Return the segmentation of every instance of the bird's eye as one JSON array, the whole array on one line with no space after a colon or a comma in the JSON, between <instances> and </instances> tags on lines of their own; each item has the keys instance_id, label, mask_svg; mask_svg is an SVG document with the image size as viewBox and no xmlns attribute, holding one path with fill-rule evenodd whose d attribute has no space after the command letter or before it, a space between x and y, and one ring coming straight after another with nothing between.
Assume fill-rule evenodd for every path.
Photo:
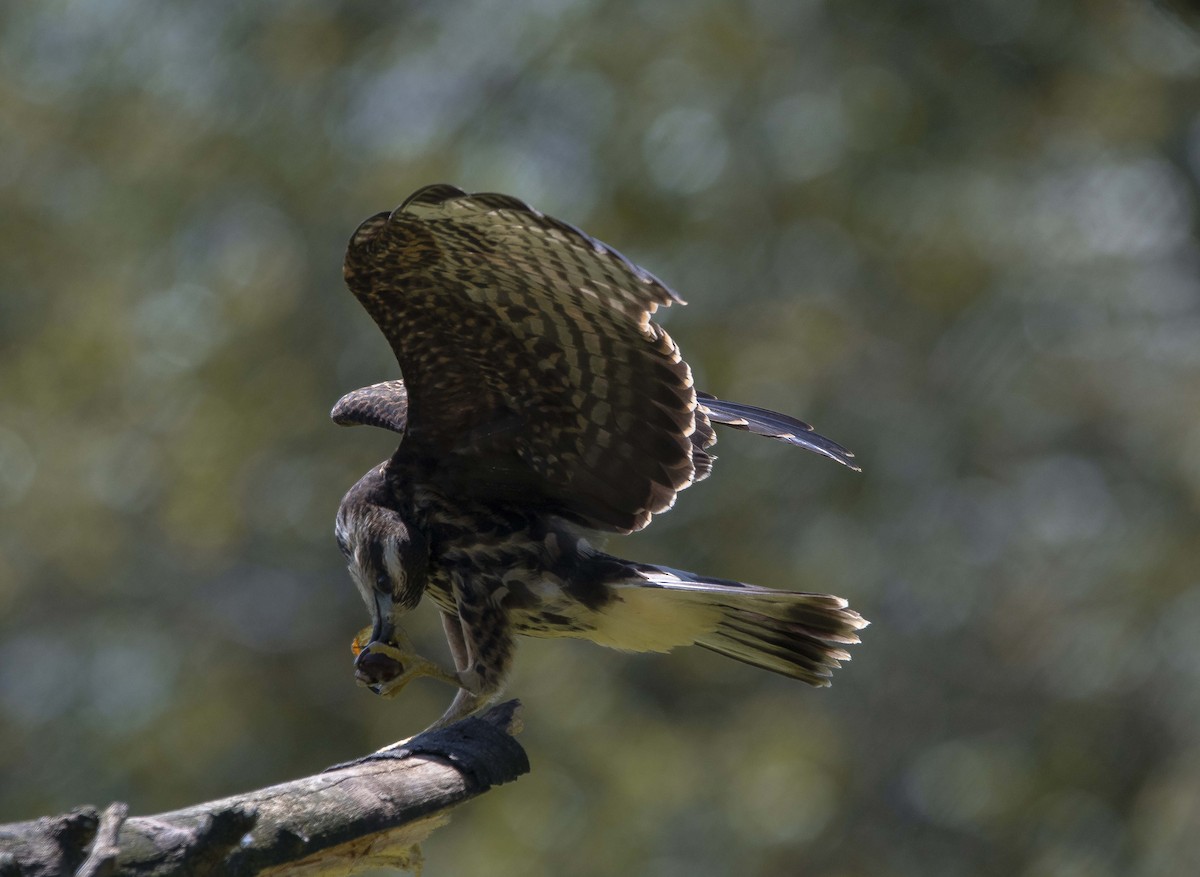
<instances>
[{"instance_id":1,"label":"bird's eye","mask_svg":"<svg viewBox=\"0 0 1200 877\"><path fill-rule=\"evenodd\" d=\"M387 572L382 571L376 574L375 583L376 590L386 593L391 593L391 583L390 578Z\"/></svg>"}]
</instances>

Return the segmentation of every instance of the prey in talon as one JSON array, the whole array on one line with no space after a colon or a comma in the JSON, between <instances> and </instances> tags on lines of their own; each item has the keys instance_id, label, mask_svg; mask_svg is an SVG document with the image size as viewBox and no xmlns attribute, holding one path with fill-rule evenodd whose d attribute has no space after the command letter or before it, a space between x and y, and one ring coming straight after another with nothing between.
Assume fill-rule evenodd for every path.
<instances>
[{"instance_id":1,"label":"prey in talon","mask_svg":"<svg viewBox=\"0 0 1200 877\"><path fill-rule=\"evenodd\" d=\"M406 636L397 629L391 638L382 640L377 637L374 628L369 626L361 630L352 643L352 651L355 657L355 677L361 685L384 697L393 697L413 679L423 676L441 680L457 687L459 683L456 675L445 670L435 662L417 654Z\"/></svg>"},{"instance_id":2,"label":"prey in talon","mask_svg":"<svg viewBox=\"0 0 1200 877\"><path fill-rule=\"evenodd\" d=\"M673 505L679 492L711 473L716 426L732 427L804 448L858 471L852 453L793 417L699 392L675 342L650 318L657 308L683 302L670 288L608 246L508 195L468 193L445 184L419 189L397 209L367 218L351 237L344 268L345 282L382 331L396 356L402 377L350 392L332 410L335 423L381 427L403 436L396 453L362 477L345 496L337 513L336 537L373 621L355 640L355 676L375 693L394 697L411 679L429 675L459 689L436 728L476 712L499 697L511 668L516 636L583 638L622 651L666 651L691 644L817 686L825 686L866 623L840 596L770 589L618 557L597 548L597 536L635 532ZM426 595L439 607L454 670L414 653L399 623Z\"/></svg>"}]
</instances>

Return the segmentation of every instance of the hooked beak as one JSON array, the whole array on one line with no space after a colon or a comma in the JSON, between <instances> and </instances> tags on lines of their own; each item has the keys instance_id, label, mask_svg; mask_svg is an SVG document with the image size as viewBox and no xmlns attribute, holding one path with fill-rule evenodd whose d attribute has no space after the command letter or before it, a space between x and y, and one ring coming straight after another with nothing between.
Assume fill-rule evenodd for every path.
<instances>
[{"instance_id":1,"label":"hooked beak","mask_svg":"<svg viewBox=\"0 0 1200 877\"><path fill-rule=\"evenodd\" d=\"M394 641L396 632L391 616L392 602L390 596L376 592L374 598L373 624L368 641L363 643L365 629L355 640L355 678L378 694L382 686L403 675L404 665L401 659L404 654Z\"/></svg>"},{"instance_id":2,"label":"hooked beak","mask_svg":"<svg viewBox=\"0 0 1200 877\"><path fill-rule=\"evenodd\" d=\"M371 637L373 642L390 643L394 632L394 626L392 620L392 601L391 596L374 591L375 610L373 614L373 625Z\"/></svg>"},{"instance_id":3,"label":"hooked beak","mask_svg":"<svg viewBox=\"0 0 1200 877\"><path fill-rule=\"evenodd\" d=\"M355 637L352 647L355 654L355 678L363 685L375 693L385 697L393 697L413 679L423 676L439 679L456 687L460 685L457 675L449 673L432 661L417 654L405 634L395 626L392 620L392 601L387 595L376 595L374 625L370 628L365 628Z\"/></svg>"}]
</instances>

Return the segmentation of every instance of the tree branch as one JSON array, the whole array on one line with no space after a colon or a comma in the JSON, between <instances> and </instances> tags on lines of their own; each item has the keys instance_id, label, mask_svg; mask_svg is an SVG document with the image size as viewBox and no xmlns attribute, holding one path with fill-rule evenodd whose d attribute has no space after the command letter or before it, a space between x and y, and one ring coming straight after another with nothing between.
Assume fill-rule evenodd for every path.
<instances>
[{"instance_id":1,"label":"tree branch","mask_svg":"<svg viewBox=\"0 0 1200 877\"><path fill-rule=\"evenodd\" d=\"M451 808L529 771L528 756L512 736L521 729L514 700L446 728L424 733L358 760L306 778L154 816L128 818L125 804L115 803L102 814L87 806L58 816L0 826L0 876L45 877L74 874L78 877L197 875L269 875L273 877L317 877L324 874L346 874L377 867L413 868L421 863L416 844L448 821Z\"/></svg>"}]
</instances>

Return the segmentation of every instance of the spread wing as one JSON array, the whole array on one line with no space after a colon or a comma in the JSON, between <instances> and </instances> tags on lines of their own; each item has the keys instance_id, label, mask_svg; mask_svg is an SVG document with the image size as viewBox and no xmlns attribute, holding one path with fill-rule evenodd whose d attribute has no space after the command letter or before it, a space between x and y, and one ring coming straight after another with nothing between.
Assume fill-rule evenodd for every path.
<instances>
[{"instance_id":1,"label":"spread wing","mask_svg":"<svg viewBox=\"0 0 1200 877\"><path fill-rule=\"evenodd\" d=\"M448 185L421 188L392 213L381 213L365 221L351 238L345 264L346 283L382 330L398 359L407 393L402 452L426 461L433 471L457 478L456 487L482 494L507 491L530 502L542 502L586 526L620 532L641 529L695 478L691 436L696 427L696 398L689 371L672 339L649 318L658 306L682 301L665 285L605 245L507 195L466 193ZM395 428L396 414L370 413L371 400L359 399L347 418Z\"/></svg>"},{"instance_id":2,"label":"spread wing","mask_svg":"<svg viewBox=\"0 0 1200 877\"><path fill-rule=\"evenodd\" d=\"M710 394L697 391L697 412L695 429L691 436L696 482L711 472L711 455L705 452L717 442L710 424L718 424L772 438L801 447L830 458L855 471L860 471L853 452L816 432L808 423L768 409L718 399ZM391 380L358 389L346 394L335 404L330 416L335 423L346 426L365 425L380 427L403 435L407 418L407 393L402 380Z\"/></svg>"}]
</instances>

